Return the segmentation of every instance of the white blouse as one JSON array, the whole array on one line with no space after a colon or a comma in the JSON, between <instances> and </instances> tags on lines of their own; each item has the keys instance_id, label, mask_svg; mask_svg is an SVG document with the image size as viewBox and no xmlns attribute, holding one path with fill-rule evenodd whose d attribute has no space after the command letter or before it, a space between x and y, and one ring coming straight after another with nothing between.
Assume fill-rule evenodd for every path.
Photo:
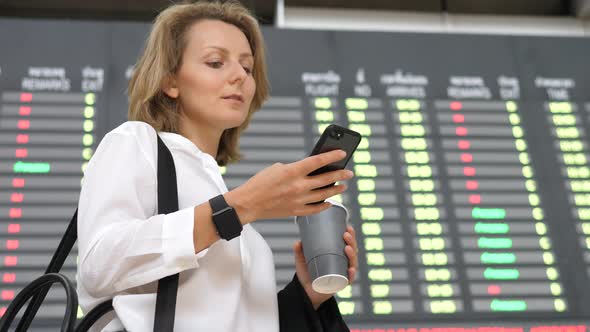
<instances>
[{"instance_id":1,"label":"white blouse","mask_svg":"<svg viewBox=\"0 0 590 332\"><path fill-rule=\"evenodd\" d=\"M268 244L251 225L246 225L240 236L230 241L220 240L201 252L195 255L193 240L194 207L227 190L217 164L212 156L201 151L188 139L178 134L163 132L159 134L171 152L175 163L178 188L179 211L165 215L157 215L157 146L156 131L148 124L141 122L126 122L106 135L99 145L84 174L84 180L79 200L78 227L79 258L76 279L80 305L85 313L101 302L113 297L115 313L104 317L94 326L93 331L113 331L122 330L142 332L152 331L158 279L180 272L174 331L240 331L279 332L278 309L273 256Z\"/></svg>"}]
</instances>

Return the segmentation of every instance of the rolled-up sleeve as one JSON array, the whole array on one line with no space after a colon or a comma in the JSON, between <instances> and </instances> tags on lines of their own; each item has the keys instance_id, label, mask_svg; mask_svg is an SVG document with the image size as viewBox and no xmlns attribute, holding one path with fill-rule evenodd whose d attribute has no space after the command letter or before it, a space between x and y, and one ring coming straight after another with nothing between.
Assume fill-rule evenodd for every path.
<instances>
[{"instance_id":1,"label":"rolled-up sleeve","mask_svg":"<svg viewBox=\"0 0 590 332\"><path fill-rule=\"evenodd\" d=\"M123 133L111 132L102 140L85 172L79 201L78 224L78 236L79 258L78 269L79 279L89 294L95 297L109 297L121 291L146 284L185 270L199 267L198 258L206 254L207 249L195 255L193 239L194 215L194 207L186 208L173 213L157 215L157 195L156 156L150 148L149 142L142 142L149 147L142 146L136 136ZM155 131L152 142L156 142Z\"/></svg>"}]
</instances>

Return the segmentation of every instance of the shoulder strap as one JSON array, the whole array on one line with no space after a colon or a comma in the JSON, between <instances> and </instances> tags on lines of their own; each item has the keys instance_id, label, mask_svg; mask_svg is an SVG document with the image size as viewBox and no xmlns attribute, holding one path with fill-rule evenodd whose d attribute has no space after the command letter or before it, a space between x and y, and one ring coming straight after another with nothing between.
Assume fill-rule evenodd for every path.
<instances>
[{"instance_id":1,"label":"shoulder strap","mask_svg":"<svg viewBox=\"0 0 590 332\"><path fill-rule=\"evenodd\" d=\"M157 134L158 152L157 179L158 193L158 214L165 214L174 212L178 210L178 199L176 175L174 162L170 151ZM154 332L166 332L173 331L179 273L161 279L158 283L158 287L155 313ZM45 272L46 273L59 272L69 254L77 239L77 216L78 210L76 210ZM43 302L48 292L50 287L48 287L39 291L30 302L17 327L16 331L27 331L40 306Z\"/></svg>"},{"instance_id":2,"label":"shoulder strap","mask_svg":"<svg viewBox=\"0 0 590 332\"><path fill-rule=\"evenodd\" d=\"M158 214L166 214L178 211L178 197L176 175L174 162L171 153L159 136L157 136L158 142L158 164L157 168L158 186ZM154 323L154 332L168 332L173 331L174 325L175 311L179 274L175 274L161 279L158 283L157 298L156 303Z\"/></svg>"}]
</instances>

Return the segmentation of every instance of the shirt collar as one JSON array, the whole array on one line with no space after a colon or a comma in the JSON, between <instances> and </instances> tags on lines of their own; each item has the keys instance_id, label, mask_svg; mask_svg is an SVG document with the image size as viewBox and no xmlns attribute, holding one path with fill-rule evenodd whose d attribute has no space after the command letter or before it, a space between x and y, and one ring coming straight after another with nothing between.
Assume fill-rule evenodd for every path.
<instances>
[{"instance_id":1,"label":"shirt collar","mask_svg":"<svg viewBox=\"0 0 590 332\"><path fill-rule=\"evenodd\" d=\"M170 132L161 132L159 133L162 138L166 138L166 141L172 143L173 146L181 149L190 151L196 155L202 160L203 160L208 164L214 165L217 169L218 165L214 157L209 154L204 152L197 147L192 141L185 137L179 134Z\"/></svg>"}]
</instances>

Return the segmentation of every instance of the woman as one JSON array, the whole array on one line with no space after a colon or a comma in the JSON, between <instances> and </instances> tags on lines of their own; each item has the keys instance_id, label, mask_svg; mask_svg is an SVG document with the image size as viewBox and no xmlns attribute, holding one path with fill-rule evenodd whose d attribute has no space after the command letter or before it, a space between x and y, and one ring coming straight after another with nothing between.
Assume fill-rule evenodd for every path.
<instances>
[{"instance_id":1,"label":"woman","mask_svg":"<svg viewBox=\"0 0 590 332\"><path fill-rule=\"evenodd\" d=\"M353 173L345 169L308 178L310 171L345 157L343 151L334 151L288 164L275 164L265 169L234 190L228 192L218 167L238 159L238 139L254 112L260 108L268 93L262 35L255 19L238 2L201 3L171 6L157 17L129 85L130 106L129 120L105 136L87 167L80 197L78 223L79 264L77 278L81 306L85 312L104 300L112 298L115 312L99 321L96 331L152 331L157 280L180 272L174 331L237 331L322 330L326 331L347 330L332 296L313 292L300 241L294 244L296 274L291 283L276 296L273 255L266 242L249 224L255 220L313 214L329 208L330 204L308 205L345 191L345 185L313 190L334 182L350 179ZM165 215L157 215L156 169L157 161L156 135L160 136L171 151L175 162L178 186L179 211ZM345 251L350 261L349 280L353 282L357 268L356 241L350 227L343 236L347 244ZM224 224L213 214L219 212L215 204L233 207L236 214ZM232 223L242 229L234 234L225 227Z\"/></svg>"}]
</instances>

